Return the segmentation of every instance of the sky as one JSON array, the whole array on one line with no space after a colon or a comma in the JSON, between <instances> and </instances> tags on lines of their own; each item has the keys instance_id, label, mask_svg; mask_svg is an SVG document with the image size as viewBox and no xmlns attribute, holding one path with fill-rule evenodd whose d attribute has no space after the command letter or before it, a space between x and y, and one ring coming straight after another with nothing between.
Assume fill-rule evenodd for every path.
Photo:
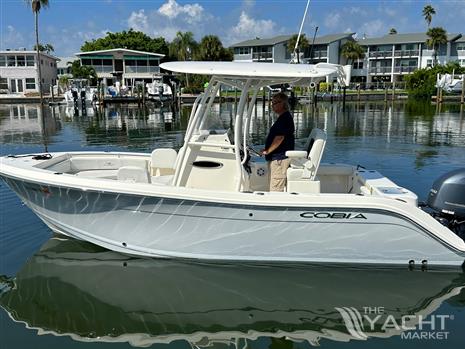
<instances>
[{"instance_id":1,"label":"sky","mask_svg":"<svg viewBox=\"0 0 465 349\"><path fill-rule=\"evenodd\" d=\"M107 32L116 32L133 28L154 37L162 36L170 42L178 31L192 31L197 40L208 34L218 35L225 46L256 37L265 38L277 35L297 33L301 23L307 0L211 0L205 1L185 0L49 0L49 7L41 9L39 20L41 43L50 43L55 49L55 55L62 57L71 56L80 51L81 45L85 42L105 36ZM375 37L387 34L390 28L395 28L400 33L426 32L426 23L421 13L424 5L431 4L435 9L437 14L433 16L432 26L443 26L450 33L461 33L465 35L465 0L424 1L420 0L374 1L311 0L303 31L308 37L312 37L316 26L320 35L349 32L355 32L358 37ZM32 48L34 44L34 21L31 9L25 0L0 0L0 49Z\"/></svg>"}]
</instances>

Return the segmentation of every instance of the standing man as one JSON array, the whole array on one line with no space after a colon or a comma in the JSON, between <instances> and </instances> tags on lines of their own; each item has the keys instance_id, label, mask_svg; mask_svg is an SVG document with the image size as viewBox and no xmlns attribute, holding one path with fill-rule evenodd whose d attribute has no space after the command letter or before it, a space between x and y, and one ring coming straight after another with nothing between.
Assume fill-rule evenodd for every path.
<instances>
[{"instance_id":1,"label":"standing man","mask_svg":"<svg viewBox=\"0 0 465 349\"><path fill-rule=\"evenodd\" d=\"M270 166L270 191L283 191L286 184L286 176L290 161L285 154L287 150L294 150L295 137L294 134L295 128L293 118L289 111L288 97L285 93L281 92L274 95L272 99L272 108L275 113L279 115L278 118L272 126L266 139L265 148L261 152L269 162Z\"/></svg>"}]
</instances>

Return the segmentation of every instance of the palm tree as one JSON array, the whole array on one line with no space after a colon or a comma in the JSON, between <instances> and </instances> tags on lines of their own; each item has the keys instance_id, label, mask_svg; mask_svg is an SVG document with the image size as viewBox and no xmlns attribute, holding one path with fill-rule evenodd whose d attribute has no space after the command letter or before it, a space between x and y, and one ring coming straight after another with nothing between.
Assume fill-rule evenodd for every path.
<instances>
[{"instance_id":1,"label":"palm tree","mask_svg":"<svg viewBox=\"0 0 465 349\"><path fill-rule=\"evenodd\" d=\"M429 47L433 49L433 66L436 65L437 61L437 52L440 44L447 44L448 41L447 36L447 32L441 27L433 27L428 30L426 34L427 34L428 38L426 42L426 43Z\"/></svg>"},{"instance_id":2,"label":"palm tree","mask_svg":"<svg viewBox=\"0 0 465 349\"><path fill-rule=\"evenodd\" d=\"M298 34L294 34L289 40L287 44L287 48L290 53L293 54L294 52L295 47L296 49L295 54L296 52L297 63L300 63L300 52L303 51L310 46L309 42L305 35L306 34L301 34L297 48L296 47L297 40L298 38Z\"/></svg>"},{"instance_id":3,"label":"palm tree","mask_svg":"<svg viewBox=\"0 0 465 349\"><path fill-rule=\"evenodd\" d=\"M350 40L343 44L341 48L341 52L343 57L347 59L349 64L353 64L351 63L356 60L363 59L365 56L365 52L362 46L355 41Z\"/></svg>"},{"instance_id":4,"label":"palm tree","mask_svg":"<svg viewBox=\"0 0 465 349\"><path fill-rule=\"evenodd\" d=\"M178 60L185 61L191 59L197 47L197 43L194 38L194 34L189 31L184 33L179 31L174 39L170 45L170 55L177 58Z\"/></svg>"},{"instance_id":5,"label":"palm tree","mask_svg":"<svg viewBox=\"0 0 465 349\"><path fill-rule=\"evenodd\" d=\"M424 18L427 23L429 29L432 19L433 15L437 13L436 12L434 8L430 5L425 5L422 12Z\"/></svg>"},{"instance_id":6,"label":"palm tree","mask_svg":"<svg viewBox=\"0 0 465 349\"><path fill-rule=\"evenodd\" d=\"M219 61L223 59L225 50L220 39L215 35L205 35L201 40L198 49L198 59L205 61Z\"/></svg>"},{"instance_id":7,"label":"palm tree","mask_svg":"<svg viewBox=\"0 0 465 349\"><path fill-rule=\"evenodd\" d=\"M38 83L40 99L41 104L43 104L42 78L41 72L40 55L39 33L38 26L38 16L40 11L42 7L48 7L50 1L46 0L26 0L27 3L30 4L33 14L34 12L35 22L36 51L37 53L36 62L38 70Z\"/></svg>"},{"instance_id":8,"label":"palm tree","mask_svg":"<svg viewBox=\"0 0 465 349\"><path fill-rule=\"evenodd\" d=\"M397 34L397 30L395 28L391 28L389 31L389 35L393 35Z\"/></svg>"}]
</instances>

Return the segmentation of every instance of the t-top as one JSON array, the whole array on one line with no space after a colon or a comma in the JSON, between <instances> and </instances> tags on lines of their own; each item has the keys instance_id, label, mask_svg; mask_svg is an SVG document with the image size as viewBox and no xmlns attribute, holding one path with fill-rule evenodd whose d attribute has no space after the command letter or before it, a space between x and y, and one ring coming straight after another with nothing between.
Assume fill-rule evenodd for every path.
<instances>
[{"instance_id":1,"label":"t-top","mask_svg":"<svg viewBox=\"0 0 465 349\"><path fill-rule=\"evenodd\" d=\"M265 145L265 149L268 149L271 145L273 141L276 136L284 136L284 139L277 149L270 153L265 156L267 161L278 160L286 159L285 152L289 150L294 150L295 142L295 138L294 134L295 128L293 118L290 112L286 111L278 117L278 118L272 126L266 139Z\"/></svg>"}]
</instances>

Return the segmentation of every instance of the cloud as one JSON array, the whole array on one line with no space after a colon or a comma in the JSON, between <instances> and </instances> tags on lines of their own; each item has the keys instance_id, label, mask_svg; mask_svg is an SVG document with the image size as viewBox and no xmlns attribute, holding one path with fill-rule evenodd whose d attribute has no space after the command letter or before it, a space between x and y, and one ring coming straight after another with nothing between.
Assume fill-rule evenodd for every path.
<instances>
[{"instance_id":1,"label":"cloud","mask_svg":"<svg viewBox=\"0 0 465 349\"><path fill-rule=\"evenodd\" d=\"M265 38L273 36L282 31L277 29L276 23L271 20L255 19L251 17L244 11L242 11L237 24L234 27L230 28L227 38L228 43L231 43L257 37Z\"/></svg>"},{"instance_id":2,"label":"cloud","mask_svg":"<svg viewBox=\"0 0 465 349\"><path fill-rule=\"evenodd\" d=\"M174 0L168 0L157 9L150 11L146 11L142 9L132 12L126 21L129 28L146 33L146 34L157 37L161 36L170 41L175 37L178 31L192 31L197 37L210 34L213 28L221 27L219 25L215 25L217 20L199 4L195 3L180 5Z\"/></svg>"},{"instance_id":3,"label":"cloud","mask_svg":"<svg viewBox=\"0 0 465 349\"><path fill-rule=\"evenodd\" d=\"M335 29L340 26L342 17L340 13L336 12L332 12L326 16L324 22L325 26L329 28L330 29Z\"/></svg>"},{"instance_id":4,"label":"cloud","mask_svg":"<svg viewBox=\"0 0 465 349\"><path fill-rule=\"evenodd\" d=\"M148 19L144 9L140 9L142 10L136 11L131 13L127 21L128 26L133 29L137 31L147 32L149 30Z\"/></svg>"},{"instance_id":5,"label":"cloud","mask_svg":"<svg viewBox=\"0 0 465 349\"><path fill-rule=\"evenodd\" d=\"M0 46L2 49L13 48L11 49L27 46L23 34L16 30L16 28L11 25L7 25L6 30L6 32L3 32L0 39ZM31 44L30 47L28 48L32 48Z\"/></svg>"},{"instance_id":6,"label":"cloud","mask_svg":"<svg viewBox=\"0 0 465 349\"><path fill-rule=\"evenodd\" d=\"M387 25L382 21L378 19L363 23L361 27L357 30L360 33L365 34L369 37L380 36L387 34Z\"/></svg>"},{"instance_id":7,"label":"cloud","mask_svg":"<svg viewBox=\"0 0 465 349\"><path fill-rule=\"evenodd\" d=\"M187 4L183 6L179 5L175 0L168 0L168 2L164 4L159 8L157 12L161 15L166 17L170 19L175 19L180 17L189 23L194 23L202 20L204 12L204 8L197 3L191 4Z\"/></svg>"}]
</instances>

